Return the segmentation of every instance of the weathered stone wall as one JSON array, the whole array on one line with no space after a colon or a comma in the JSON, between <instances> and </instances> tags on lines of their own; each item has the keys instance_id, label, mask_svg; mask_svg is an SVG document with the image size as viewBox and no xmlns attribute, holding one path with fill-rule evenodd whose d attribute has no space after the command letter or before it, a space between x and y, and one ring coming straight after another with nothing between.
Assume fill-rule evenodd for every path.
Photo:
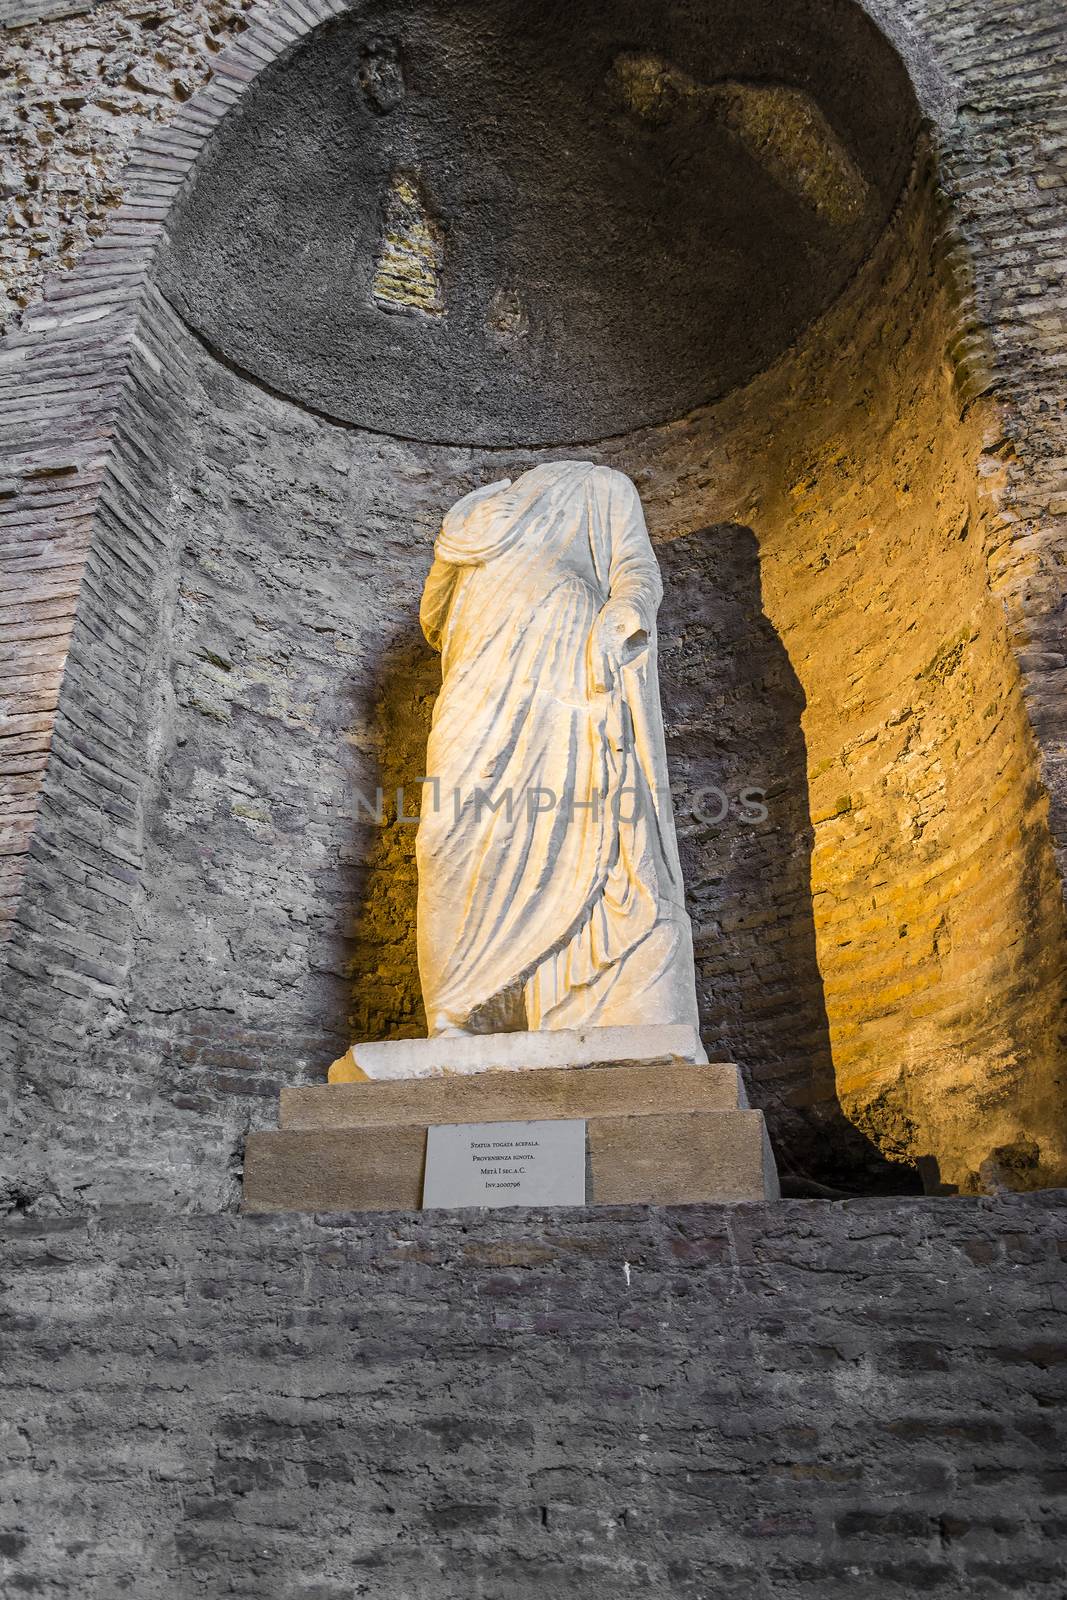
<instances>
[{"instance_id":1,"label":"weathered stone wall","mask_svg":"<svg viewBox=\"0 0 1067 1600\"><path fill-rule=\"evenodd\" d=\"M279 1083L317 1074L349 1028L382 1034L418 1026L411 948L411 831L356 823L353 788L416 768L435 673L414 632L413 604L440 506L478 477L531 464L532 455L421 450L311 417L220 368L140 285L186 161L255 69L329 8L301 0L246 36L205 99L139 88L163 37L161 73L207 74L199 6L113 7L11 34L32 104L17 149L51 155L38 220L16 173L13 235L19 305L111 204L121 149L143 116L161 125L114 226L13 330L2 353L5 686L19 701L3 728L11 939L3 1005L3 1258L0 1588L18 1594L326 1600L548 1593L833 1597L923 1593L1058 1600L1063 1590L1062 1196L399 1219L175 1217L234 1201L244 1128L270 1117ZM669 734L709 1048L744 1062L788 1164L880 1180L840 1123L830 1046L848 1109L897 1154L936 1154L947 1176L1023 1184L1055 1175L1054 1032L1062 978L1050 840L1067 835L1062 765L1063 301L1062 115L1055 101L1063 17L1051 1L884 0L879 8L939 129L941 168L974 264L974 296L925 270L940 218L924 188L833 315L770 373L719 407L596 452L638 477L667 578L661 641ZM693 793L716 782L735 805L720 825L692 816ZM767 788L767 817L740 819L745 785ZM241 7L218 7L216 34L239 24ZM15 19L47 10L46 0L16 0ZM108 110L120 68L136 82Z\"/></svg>"},{"instance_id":2,"label":"weathered stone wall","mask_svg":"<svg viewBox=\"0 0 1067 1600\"><path fill-rule=\"evenodd\" d=\"M931 301L904 248L884 287L897 312L882 333L825 342L825 384L795 411L791 468L775 506L764 505L757 525L774 524L762 545L767 605L806 689L811 814L816 827L812 888L837 1087L846 1111L888 1151L937 1154L945 1178L971 1188L984 1153L1002 1149L1005 1165L1032 1169L1034 1180L1060 1182L1067 1171L1067 1128L1063 1117L1065 956L1063 899L1048 829L1048 806L1011 641L1020 623L1021 573L1005 553L1006 529L997 498L1007 446L997 412L981 402L960 408L951 368L952 306Z\"/></svg>"},{"instance_id":3,"label":"weathered stone wall","mask_svg":"<svg viewBox=\"0 0 1067 1600\"><path fill-rule=\"evenodd\" d=\"M673 8L629 0L563 10L511 0L451 10L429 0L382 1L369 12L357 6L259 75L204 154L169 224L156 281L186 322L233 365L316 411L402 437L494 444L579 444L687 413L762 371L839 294L884 228L909 169L920 115L906 72L859 6L837 0L722 0L713 8ZM400 292L425 314L384 314Z\"/></svg>"},{"instance_id":4,"label":"weathered stone wall","mask_svg":"<svg viewBox=\"0 0 1067 1600\"><path fill-rule=\"evenodd\" d=\"M6 1594L182 1600L231 1594L262 1600L468 1600L471 1594L762 1600L879 1600L922 1593L943 1600L1060 1600L1064 1586L1065 1478L1064 1200L1052 1195L991 1200L795 1202L771 1208L604 1209L376 1218L12 1219L3 1229L5 1310L1 1314L4 1462L0 1483L0 1585Z\"/></svg>"},{"instance_id":5,"label":"weathered stone wall","mask_svg":"<svg viewBox=\"0 0 1067 1600\"><path fill-rule=\"evenodd\" d=\"M214 59L243 27L252 0L106 0L92 5L83 0L5 0L0 14L0 62L4 97L0 107L0 135L6 148L0 168L0 192L6 223L0 242L0 331L18 322L25 307L38 301L46 275L73 267L90 241L101 236L125 189L124 171L135 145L174 113L212 74Z\"/></svg>"}]
</instances>

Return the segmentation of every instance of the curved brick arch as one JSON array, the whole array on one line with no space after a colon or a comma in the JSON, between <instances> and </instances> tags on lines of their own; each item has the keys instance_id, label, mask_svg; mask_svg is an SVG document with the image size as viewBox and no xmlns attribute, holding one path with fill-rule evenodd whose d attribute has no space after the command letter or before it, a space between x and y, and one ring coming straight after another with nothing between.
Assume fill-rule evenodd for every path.
<instances>
[{"instance_id":1,"label":"curved brick arch","mask_svg":"<svg viewBox=\"0 0 1067 1600\"><path fill-rule=\"evenodd\" d=\"M305 6L284 2L255 12L248 28L219 58L210 82L163 126L153 128L135 148L125 174L125 193L103 237L90 247L69 274L46 280L43 300L3 342L0 399L6 422L0 453L3 520L12 528L11 585L0 632L0 644L9 660L33 642L32 671L9 682L13 703L0 744L5 760L4 874L0 918L5 934L18 902L24 860L36 816L37 791L46 763L71 631L96 515L107 505L109 463L116 444L120 410L138 343L153 261L175 198L206 142L258 72L319 25L346 9L342 0Z\"/></svg>"}]
</instances>

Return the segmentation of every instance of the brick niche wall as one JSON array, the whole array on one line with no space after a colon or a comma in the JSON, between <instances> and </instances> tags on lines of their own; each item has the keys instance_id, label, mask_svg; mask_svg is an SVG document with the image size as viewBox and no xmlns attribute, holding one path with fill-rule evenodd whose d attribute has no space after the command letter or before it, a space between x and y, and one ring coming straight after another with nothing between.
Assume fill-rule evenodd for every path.
<instances>
[{"instance_id":1,"label":"brick niche wall","mask_svg":"<svg viewBox=\"0 0 1067 1600\"><path fill-rule=\"evenodd\" d=\"M713 409L590 451L636 476L672 583L663 625L664 680L709 1047L744 1064L789 1165L874 1168L869 1146L845 1160L839 1106L894 1159L934 1155L946 1180L974 1188L984 1163L1024 1187L1061 1174L1062 914L1053 863L1057 834L1056 496L1040 497L1058 458L1047 389L1058 359L1052 322L1028 345L1018 329L1051 317L1055 131L1044 64L1056 27L1037 6L1022 28L994 7L980 31L959 11L886 15L939 129L940 166L971 244L972 287L922 157L896 222L841 302L772 370ZM188 160L251 73L308 23L279 9L248 33L208 93L178 111L172 137L150 143L112 230L8 340L4 381L18 398L5 487L12 567L22 597L6 618L19 714L9 726L11 944L4 1002L20 1185L73 1202L135 1193L211 1206L231 1198L243 1129L266 1114L279 1082L319 1072L347 1031L412 1031L419 1023L410 955L410 834L355 835L347 807L355 781L401 770L419 748L433 681L411 621L427 545L442 504L479 477L532 464L532 454L417 448L311 418L215 366L157 299L135 295ZM688 825L692 790L719 777L768 787L766 824ZM1032 274L1001 259L1004 207L1023 213L1037 193ZM343 558L364 586L340 591L322 576ZM997 184L982 186L994 147L1007 151Z\"/></svg>"},{"instance_id":2,"label":"brick niche wall","mask_svg":"<svg viewBox=\"0 0 1067 1600\"><path fill-rule=\"evenodd\" d=\"M415 958L414 829L396 821L396 788L420 774L438 667L417 629L417 605L441 508L478 481L532 465L537 455L414 445L317 419L221 367L154 295L138 331L124 433L131 468L108 480L107 536L94 551L67 667L55 752L42 792L38 851L31 859L8 971L16 1195L60 1194L64 1203L113 1203L134 1195L208 1209L235 1200L245 1131L272 1122L282 1084L317 1080L351 1037L390 1037L423 1031ZM663 693L689 900L695 923L705 1039L714 1056L739 1060L769 1114L786 1168L854 1183L906 1184L842 1118L834 1089L809 890L811 844L800 685L761 601L757 538L745 525L717 522L723 484L705 462L748 449L746 413L726 440L712 410L687 427L656 430L595 452L639 477L668 588L661 623ZM361 804L382 788L385 827L374 827ZM680 500L676 485L694 456L703 464ZM743 802L748 788L765 795L765 815Z\"/></svg>"}]
</instances>

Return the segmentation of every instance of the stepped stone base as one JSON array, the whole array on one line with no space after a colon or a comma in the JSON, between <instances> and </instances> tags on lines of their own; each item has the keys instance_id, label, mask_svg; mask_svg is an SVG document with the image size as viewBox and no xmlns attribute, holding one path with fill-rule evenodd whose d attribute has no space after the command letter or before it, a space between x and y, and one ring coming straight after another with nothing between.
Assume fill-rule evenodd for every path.
<instances>
[{"instance_id":1,"label":"stepped stone base","mask_svg":"<svg viewBox=\"0 0 1067 1600\"><path fill-rule=\"evenodd\" d=\"M767 1201L779 1197L777 1175L762 1113L748 1109L736 1066L683 1061L676 1058L539 1068L535 1071L462 1069L458 1074L294 1088L282 1091L280 1131L250 1134L246 1147L243 1209L247 1212L416 1210L420 1209L428 1127L439 1124L581 1118L587 1123L587 1203L598 1204ZM558 1035L510 1035L507 1039L562 1038ZM601 1033L646 1033L651 1030L605 1030Z\"/></svg>"}]
</instances>

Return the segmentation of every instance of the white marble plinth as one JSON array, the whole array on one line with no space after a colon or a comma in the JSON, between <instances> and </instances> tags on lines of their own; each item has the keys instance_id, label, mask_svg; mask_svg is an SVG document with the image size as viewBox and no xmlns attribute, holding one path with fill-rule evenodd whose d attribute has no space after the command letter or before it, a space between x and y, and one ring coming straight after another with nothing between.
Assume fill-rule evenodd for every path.
<instances>
[{"instance_id":1,"label":"white marble plinth","mask_svg":"<svg viewBox=\"0 0 1067 1600\"><path fill-rule=\"evenodd\" d=\"M329 1069L329 1083L427 1078L448 1074L468 1075L486 1071L514 1071L613 1064L706 1063L708 1059L696 1029L686 1024L592 1027L575 1030L533 1031L480 1035L448 1035L432 1038L356 1043Z\"/></svg>"}]
</instances>

